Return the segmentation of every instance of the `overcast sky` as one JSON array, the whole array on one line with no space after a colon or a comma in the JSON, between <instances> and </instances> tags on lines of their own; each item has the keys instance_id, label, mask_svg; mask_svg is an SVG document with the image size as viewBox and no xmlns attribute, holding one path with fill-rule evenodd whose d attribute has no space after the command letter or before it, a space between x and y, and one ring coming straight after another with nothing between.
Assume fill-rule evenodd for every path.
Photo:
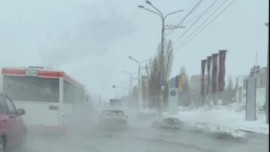
<instances>
[{"instance_id":1,"label":"overcast sky","mask_svg":"<svg viewBox=\"0 0 270 152\"><path fill-rule=\"evenodd\" d=\"M101 95L104 100L127 93L127 90L117 89L111 89L113 84L122 87L128 87L129 83L129 77L121 71L126 70L133 73L137 72L137 64L128 59L130 55L139 60L143 60L151 58L155 55L160 38L161 21L159 17L137 7L138 4L145 4L144 0L23 0L0 0L0 67L11 66L27 66L31 65L46 66L64 71L85 85L88 90L94 95ZM181 66L185 66L188 75L199 74L201 60L221 49L227 49L226 70L226 76L235 76L248 74L251 67L255 64L256 58L256 51L258 55L257 65L266 66L267 42L267 29L264 23L268 21L268 0L236 0L231 6L204 30L199 34L189 43L183 47L186 38L206 19L210 12L206 13L204 18L202 18L182 38L174 44L174 58L171 76L178 74ZM166 13L181 9L185 10L181 13L172 16L165 22L168 24L177 24L199 0L152 0L152 3ZM166 39L172 39L173 42L191 26L214 0L204 0L199 6L182 24L187 28L175 30L167 33ZM217 6L221 1L217 0ZM225 4L229 4L230 0Z\"/></svg>"}]
</instances>

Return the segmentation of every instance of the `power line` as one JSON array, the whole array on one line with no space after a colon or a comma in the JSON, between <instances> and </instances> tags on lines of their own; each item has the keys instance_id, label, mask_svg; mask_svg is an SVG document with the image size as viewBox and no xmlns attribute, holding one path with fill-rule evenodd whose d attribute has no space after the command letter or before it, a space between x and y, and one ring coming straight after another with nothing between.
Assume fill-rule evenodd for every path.
<instances>
[{"instance_id":1,"label":"power line","mask_svg":"<svg viewBox=\"0 0 270 152\"><path fill-rule=\"evenodd\" d=\"M201 18L215 5L218 1L219 0L215 0L211 5L206 8L204 12L200 14L199 18L196 20L194 20L196 21L192 23L190 27L189 25L189 27L186 31L185 29L185 32L178 37L174 42L175 43L176 42L184 36L198 21L200 21Z\"/></svg>"},{"instance_id":2,"label":"power line","mask_svg":"<svg viewBox=\"0 0 270 152\"><path fill-rule=\"evenodd\" d=\"M204 22L193 31L184 42L188 41L193 35L194 34L199 30L202 26L203 25L208 21L209 21L214 14L229 0L223 0L225 1L221 2L221 4L210 14L206 20L204 20Z\"/></svg>"},{"instance_id":3,"label":"power line","mask_svg":"<svg viewBox=\"0 0 270 152\"><path fill-rule=\"evenodd\" d=\"M190 41L186 41L186 42L182 47L182 48L190 42L199 34L213 22L222 14L225 10L235 2L235 0L232 0L222 11L218 14L209 22L197 33L190 39L188 40Z\"/></svg>"},{"instance_id":4,"label":"power line","mask_svg":"<svg viewBox=\"0 0 270 152\"><path fill-rule=\"evenodd\" d=\"M215 13L229 0L223 0L224 1L221 1L220 5L204 20L190 35L183 41L181 42L187 42L200 28L204 25L205 25L206 22L210 20L208 19L211 19L212 16L216 14ZM178 43L177 47L179 45Z\"/></svg>"},{"instance_id":5,"label":"power line","mask_svg":"<svg viewBox=\"0 0 270 152\"><path fill-rule=\"evenodd\" d=\"M223 13L224 13L225 10L235 2L235 0L233 0L225 7L224 7L222 11L218 14L211 20L210 19L210 23L209 21L202 29L201 27L201 30L191 37L190 35L191 38L189 40L187 39L182 47L182 48L188 44L190 42L199 34L213 22Z\"/></svg>"},{"instance_id":6,"label":"power line","mask_svg":"<svg viewBox=\"0 0 270 152\"><path fill-rule=\"evenodd\" d=\"M189 12L184 16L182 20L180 20L180 22L176 25L179 26L188 18L186 17L188 17L193 13L203 0L199 0ZM171 33L172 35L173 30L171 30L170 33L167 34L168 37Z\"/></svg>"}]
</instances>

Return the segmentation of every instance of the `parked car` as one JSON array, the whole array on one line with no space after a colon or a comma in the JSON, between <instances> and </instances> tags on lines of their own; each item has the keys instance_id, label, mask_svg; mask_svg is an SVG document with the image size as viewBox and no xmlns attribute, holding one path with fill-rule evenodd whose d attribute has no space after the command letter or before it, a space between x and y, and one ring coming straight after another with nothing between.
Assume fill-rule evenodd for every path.
<instances>
[{"instance_id":1,"label":"parked car","mask_svg":"<svg viewBox=\"0 0 270 152\"><path fill-rule=\"evenodd\" d=\"M164 129L177 130L181 129L183 126L183 121L182 123L179 119L170 117L168 118L164 118L164 119L160 121L156 121L152 123L152 127L160 129Z\"/></svg>"},{"instance_id":2,"label":"parked car","mask_svg":"<svg viewBox=\"0 0 270 152\"><path fill-rule=\"evenodd\" d=\"M24 151L26 146L26 128L24 124L23 120L21 116L25 114L25 111L22 109L17 109L11 99L6 95L2 93L0 93L0 152L6 152L6 150L12 148L16 147L17 148L21 148L20 152L21 151Z\"/></svg>"},{"instance_id":3,"label":"parked car","mask_svg":"<svg viewBox=\"0 0 270 152\"><path fill-rule=\"evenodd\" d=\"M125 115L123 111L119 110L106 110L102 111L100 119L100 125L105 128L119 128L126 127L127 125L127 116Z\"/></svg>"}]
</instances>

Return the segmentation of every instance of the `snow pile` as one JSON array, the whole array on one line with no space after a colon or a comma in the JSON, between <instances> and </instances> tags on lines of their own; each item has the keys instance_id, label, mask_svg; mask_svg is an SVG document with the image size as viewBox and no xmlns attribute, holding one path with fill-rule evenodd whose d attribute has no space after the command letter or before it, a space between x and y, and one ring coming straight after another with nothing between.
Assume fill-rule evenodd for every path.
<instances>
[{"instance_id":1,"label":"snow pile","mask_svg":"<svg viewBox=\"0 0 270 152\"><path fill-rule=\"evenodd\" d=\"M229 135L235 138L241 138L245 136L245 132L244 132L240 130L236 130L231 128L226 127L222 127L215 125L217 126L213 125L210 125L206 123L188 123L190 124L186 124L185 127L186 129L198 131L198 132L211 133L223 135Z\"/></svg>"},{"instance_id":2,"label":"snow pile","mask_svg":"<svg viewBox=\"0 0 270 152\"><path fill-rule=\"evenodd\" d=\"M205 130L211 132L227 132L237 136L242 134L241 130L242 131L248 131L265 134L269 134L269 126L266 122L266 117L265 113L263 113L257 114L258 119L255 121L246 121L245 118L245 112L243 106L244 105L233 104L226 106L218 105L213 107L207 106L202 107L195 109L193 108L189 110L179 111L178 114L173 116L178 118L183 122L190 128L199 130L197 129ZM165 117L171 116L170 117L172 116L168 114L164 114L164 118Z\"/></svg>"}]
</instances>

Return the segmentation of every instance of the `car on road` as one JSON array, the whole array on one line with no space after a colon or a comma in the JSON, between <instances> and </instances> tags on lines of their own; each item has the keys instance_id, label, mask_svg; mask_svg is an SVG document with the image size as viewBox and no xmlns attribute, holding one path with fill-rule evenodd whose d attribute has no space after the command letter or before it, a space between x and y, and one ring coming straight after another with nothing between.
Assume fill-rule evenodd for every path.
<instances>
[{"instance_id":1,"label":"car on road","mask_svg":"<svg viewBox=\"0 0 270 152\"><path fill-rule=\"evenodd\" d=\"M105 128L119 128L126 127L127 125L127 118L128 118L122 110L105 110L103 111L102 112L100 118L100 125Z\"/></svg>"},{"instance_id":2,"label":"car on road","mask_svg":"<svg viewBox=\"0 0 270 152\"><path fill-rule=\"evenodd\" d=\"M177 130L181 129L183 126L183 121L182 123L179 119L171 117L167 117L169 118L165 118L160 121L155 121L152 123L152 127L160 129L164 129Z\"/></svg>"},{"instance_id":3,"label":"car on road","mask_svg":"<svg viewBox=\"0 0 270 152\"><path fill-rule=\"evenodd\" d=\"M6 150L12 148L17 147L15 148L20 148L20 151L24 151L26 146L26 128L24 124L23 120L21 116L25 114L25 111L22 109L17 109L12 101L6 94L2 93L0 93L0 152L6 152Z\"/></svg>"}]
</instances>

